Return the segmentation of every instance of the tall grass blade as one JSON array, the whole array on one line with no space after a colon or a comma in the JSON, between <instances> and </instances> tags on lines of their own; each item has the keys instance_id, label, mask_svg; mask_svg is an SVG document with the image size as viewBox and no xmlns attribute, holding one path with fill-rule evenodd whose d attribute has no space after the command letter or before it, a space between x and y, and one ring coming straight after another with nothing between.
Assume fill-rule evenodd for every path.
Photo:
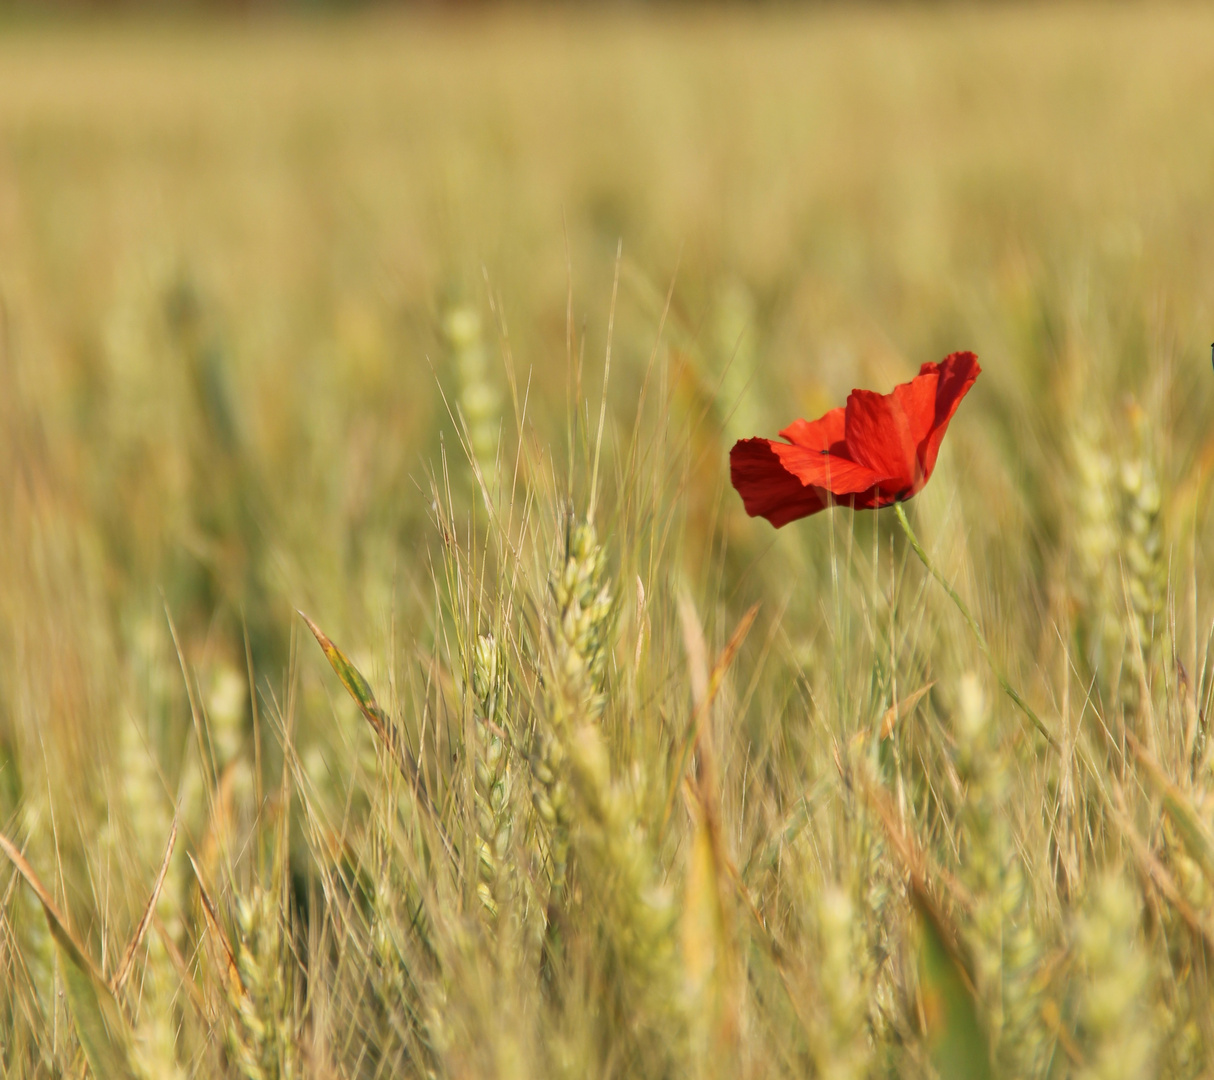
<instances>
[{"instance_id":1,"label":"tall grass blade","mask_svg":"<svg viewBox=\"0 0 1214 1080\"><path fill-rule=\"evenodd\" d=\"M1187 796L1167 775L1159 763L1128 730L1125 734L1127 744L1142 766L1150 785L1161 799L1164 809L1182 837L1186 848L1210 883L1214 885L1214 837Z\"/></svg>"},{"instance_id":2,"label":"tall grass blade","mask_svg":"<svg viewBox=\"0 0 1214 1080\"><path fill-rule=\"evenodd\" d=\"M133 1035L130 1026L103 975L74 936L50 894L26 859L7 836L0 834L0 849L39 898L59 958L65 991L77 1038L96 1080L143 1080L131 1057Z\"/></svg>"},{"instance_id":3,"label":"tall grass blade","mask_svg":"<svg viewBox=\"0 0 1214 1080\"><path fill-rule=\"evenodd\" d=\"M119 994L130 973L134 958L150 924L167 875L178 832L178 822L174 819L159 872L140 921L125 951L111 982L111 986L114 994Z\"/></svg>"},{"instance_id":4,"label":"tall grass blade","mask_svg":"<svg viewBox=\"0 0 1214 1080\"><path fill-rule=\"evenodd\" d=\"M420 787L418 767L410 751L405 747L389 717L378 703L368 681L339 649L302 610L300 615L318 642L333 669L402 773L422 799L427 798L424 789Z\"/></svg>"}]
</instances>

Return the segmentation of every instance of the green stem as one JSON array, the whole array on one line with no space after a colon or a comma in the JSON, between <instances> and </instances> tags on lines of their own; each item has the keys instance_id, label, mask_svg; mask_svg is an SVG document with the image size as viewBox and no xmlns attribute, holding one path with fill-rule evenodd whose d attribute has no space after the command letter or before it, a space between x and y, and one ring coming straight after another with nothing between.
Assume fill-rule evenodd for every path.
<instances>
[{"instance_id":1,"label":"green stem","mask_svg":"<svg viewBox=\"0 0 1214 1080\"><path fill-rule=\"evenodd\" d=\"M911 527L901 503L895 503L895 514L902 529L916 555L931 575L947 593L968 624L987 663L995 675L1003 691L1024 714L1051 747L1058 751L1059 747L1055 738L1037 714L1012 685L994 658L981 628L958 593L935 567Z\"/></svg>"}]
</instances>

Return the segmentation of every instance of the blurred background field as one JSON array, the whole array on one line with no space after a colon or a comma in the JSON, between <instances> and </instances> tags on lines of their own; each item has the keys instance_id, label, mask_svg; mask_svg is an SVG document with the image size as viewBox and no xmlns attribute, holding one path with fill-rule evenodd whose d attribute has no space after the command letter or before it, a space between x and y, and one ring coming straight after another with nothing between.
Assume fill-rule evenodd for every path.
<instances>
[{"instance_id":1,"label":"blurred background field","mask_svg":"<svg viewBox=\"0 0 1214 1080\"><path fill-rule=\"evenodd\" d=\"M469 641L508 620L509 575L496 564L485 597L453 573L443 531L455 526L474 581L486 507L453 416L500 508L534 486L555 551L572 435L574 511L585 515L614 280L618 273L603 469L602 539L622 629L609 668L641 667L644 619L653 619L642 708L609 676L607 717L646 716L649 735L611 734L612 760L645 823L661 818L630 760L650 760L664 788L682 763L675 738L698 691L689 597L714 656L753 602L763 606L716 723L727 847L738 864L764 863L798 803L824 818L803 857L860 912L867 864L851 861L856 797L838 755L904 695L935 680L924 721L873 765L924 842L973 867L950 838L963 806L932 786L965 773L963 678L984 678L1011 790L995 800L1031 882L1024 923L1038 928L1030 1064L1018 1063L997 965L974 976L995 1064L1008 1075L1100 1068L1100 1027L1068 980L1086 964L1079 910L1107 912L1151 970L1109 1037L1149 1014L1162 1033L1148 1054L1166 1075L1200 1075L1213 1054L1204 975L1210 868L1165 823L1159 789L1138 775L1120 724L1151 750L1205 828L1210 543L1207 475L1213 461L1214 12L1202 5L1055 5L368 12L344 18L14 23L0 31L0 828L19 844L107 975L139 920L177 806L183 824L163 917L181 953L156 1050L151 989L122 1000L147 1056L190 1075L510 1074L507 1059L548 1075L707 1074L711 1053L656 1065L627 983L604 1043L540 1025L534 1041L488 1065L414 1016L390 1037L355 1026L380 1055L359 1055L324 1026L360 999L338 975L325 1013L303 941L316 928L318 836L295 824L280 917L310 977L262 1003L307 1032L299 1060L274 1043L251 1069L210 997L198 892L183 853L216 846L216 806L235 805L233 835L261 836L263 783L277 790L288 729L313 822L354 833L376 770L375 743L293 614L303 608L353 659L396 713L458 821L470 720L437 735L443 716L474 715ZM913 505L920 534L975 610L1002 662L1072 749L1087 724L1122 796L1081 794L1091 776L1026 737L957 617L912 563L887 518L835 512L780 531L747 519L728 483L728 446L843 402L853 385L887 389L957 348L977 351L985 371L954 422L935 478ZM900 928L857 992L886 1018L857 1021L814 988L826 961L776 869L724 904L741 938L751 909L789 937L793 1013L771 1006L763 973L721 992L730 1074L828 1073L840 1030L839 1075L947 1070L915 994L913 937ZM0 1058L11 1075L76 1075L87 1056L66 1022L37 908L4 866ZM234 940L255 930L248 844L210 868ZM682 898L698 820L679 803L677 833L655 840L657 875ZM511 639L520 671L544 635L545 574L530 571L534 633ZM447 968L440 1010L458 1016L463 982ZM536 757L519 720L517 769ZM890 884L909 919L905 880ZM146 940L136 969L156 967Z\"/></svg>"},{"instance_id":2,"label":"blurred background field","mask_svg":"<svg viewBox=\"0 0 1214 1080\"><path fill-rule=\"evenodd\" d=\"M45 517L105 605L150 604L159 621L159 588L201 623L242 605L275 624L302 600L360 608L376 580L385 588L404 543L426 532L425 476L447 422L438 387L456 385L443 317L466 304L485 322L488 379L506 396L487 294L497 295L521 370L534 370L535 416L564 428L566 291L570 284L589 359L601 360L617 243L624 249L614 399L628 416L671 281L675 289L667 339L714 394L729 435L762 433L841 401L852 385L883 385L954 348L974 348L988 367L968 427L978 467L1004 489L990 516L1019 515L1057 480L1059 387L1076 352L1095 366L1068 391L1066 406L1112 424L1116 389L1158 396L1183 469L1200 447L1211 386L1202 360L1210 317L1209 182L1214 169L1214 120L1208 111L1214 26L1201 8L1014 8L503 15L460 18L369 16L359 20L12 30L0 43L5 342L6 482L18 560L40 548L24 530ZM46 607L9 589L17 613Z\"/></svg>"}]
</instances>

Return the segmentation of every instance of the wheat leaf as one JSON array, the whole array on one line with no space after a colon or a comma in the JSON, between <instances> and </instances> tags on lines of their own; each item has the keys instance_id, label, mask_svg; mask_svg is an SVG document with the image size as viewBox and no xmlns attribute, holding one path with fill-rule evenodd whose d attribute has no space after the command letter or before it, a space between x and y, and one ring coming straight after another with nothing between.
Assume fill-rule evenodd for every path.
<instances>
[{"instance_id":1,"label":"wheat leaf","mask_svg":"<svg viewBox=\"0 0 1214 1080\"><path fill-rule=\"evenodd\" d=\"M307 615L300 611L300 615L316 639L333 669L372 727L377 736L394 757L410 782L416 781L416 767L395 738L392 726L386 714L377 702L369 682L344 654Z\"/></svg>"},{"instance_id":2,"label":"wheat leaf","mask_svg":"<svg viewBox=\"0 0 1214 1080\"><path fill-rule=\"evenodd\" d=\"M60 968L77 1037L94 1076L99 1080L137 1080L140 1075L131 1059L131 1048L134 1041L133 1032L105 983L94 977L91 967L79 964L80 951L66 945L51 915L46 912L61 960Z\"/></svg>"},{"instance_id":3,"label":"wheat leaf","mask_svg":"<svg viewBox=\"0 0 1214 1080\"><path fill-rule=\"evenodd\" d=\"M991 1075L991 1058L988 1038L980 1018L971 980L956 943L956 938L941 912L924 890L912 880L911 894L921 928L919 955L920 986L928 1045L933 1063L941 1080L987 1080Z\"/></svg>"}]
</instances>

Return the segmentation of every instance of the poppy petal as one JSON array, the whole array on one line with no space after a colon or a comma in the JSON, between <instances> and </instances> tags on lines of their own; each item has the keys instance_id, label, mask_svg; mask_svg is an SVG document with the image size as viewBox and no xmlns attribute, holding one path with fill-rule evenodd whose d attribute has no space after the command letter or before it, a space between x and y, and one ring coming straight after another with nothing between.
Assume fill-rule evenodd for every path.
<instances>
[{"instance_id":1,"label":"poppy petal","mask_svg":"<svg viewBox=\"0 0 1214 1080\"><path fill-rule=\"evenodd\" d=\"M776 453L777 444L761 437L737 441L730 453L731 481L741 496L749 516L761 516L777 527L825 509L827 494L818 488L807 486L785 468Z\"/></svg>"},{"instance_id":2,"label":"poppy petal","mask_svg":"<svg viewBox=\"0 0 1214 1080\"><path fill-rule=\"evenodd\" d=\"M785 469L797 477L800 483L822 488L837 496L862 492L880 483L885 478L863 465L825 449L816 450L798 446L772 443L771 447Z\"/></svg>"},{"instance_id":3,"label":"poppy petal","mask_svg":"<svg viewBox=\"0 0 1214 1080\"><path fill-rule=\"evenodd\" d=\"M831 449L835 444L843 442L845 435L845 410L841 406L829 411L819 419L810 422L799 418L779 433L781 437L798 446L818 451Z\"/></svg>"},{"instance_id":4,"label":"poppy petal","mask_svg":"<svg viewBox=\"0 0 1214 1080\"><path fill-rule=\"evenodd\" d=\"M961 401L981 372L976 356L971 352L952 353L937 365L931 365L938 369L938 379L934 425L924 446L919 451L925 477L930 475L934 468L940 446L949 423Z\"/></svg>"},{"instance_id":5,"label":"poppy petal","mask_svg":"<svg viewBox=\"0 0 1214 1080\"><path fill-rule=\"evenodd\" d=\"M922 450L935 425L939 375L936 369L938 365L930 365L932 370L923 371L909 382L897 385L892 392L892 397L907 419L912 441L916 449L916 455L922 467Z\"/></svg>"},{"instance_id":6,"label":"poppy petal","mask_svg":"<svg viewBox=\"0 0 1214 1080\"><path fill-rule=\"evenodd\" d=\"M919 472L914 440L908 418L894 397L864 390L853 390L849 396L846 408L846 440L849 456L858 463L867 467L878 479L898 488L913 486Z\"/></svg>"}]
</instances>

